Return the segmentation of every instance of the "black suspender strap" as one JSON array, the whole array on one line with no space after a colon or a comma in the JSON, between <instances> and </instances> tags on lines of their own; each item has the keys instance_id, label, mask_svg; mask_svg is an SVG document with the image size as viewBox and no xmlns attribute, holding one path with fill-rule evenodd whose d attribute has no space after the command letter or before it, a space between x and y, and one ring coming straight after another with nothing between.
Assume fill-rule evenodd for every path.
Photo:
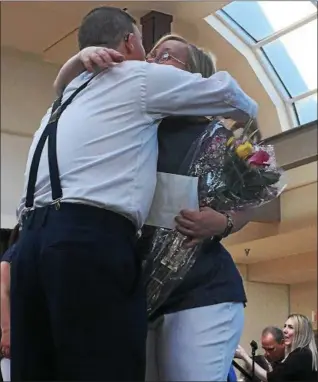
<instances>
[{"instance_id":1,"label":"black suspender strap","mask_svg":"<svg viewBox=\"0 0 318 382\"><path fill-rule=\"evenodd\" d=\"M41 157L42 152L47 138L49 134L50 128L53 125L50 121L54 113L60 107L62 96L61 96L53 103L51 116L49 121L42 134L39 140L35 150L33 156L30 168L27 189L25 207L28 208L32 208L34 203L34 197L37 174Z\"/></svg>"},{"instance_id":2,"label":"black suspender strap","mask_svg":"<svg viewBox=\"0 0 318 382\"><path fill-rule=\"evenodd\" d=\"M30 210L34 204L35 190L39 165L42 153L46 141L48 138L48 159L52 198L53 203L57 202L62 198L63 194L60 179L57 156L57 127L60 116L67 107L80 92L87 87L87 86L94 77L94 76L83 84L62 104L62 95L53 103L51 115L48 123L42 133L35 150L33 156L30 168L27 189L25 207Z\"/></svg>"}]
</instances>

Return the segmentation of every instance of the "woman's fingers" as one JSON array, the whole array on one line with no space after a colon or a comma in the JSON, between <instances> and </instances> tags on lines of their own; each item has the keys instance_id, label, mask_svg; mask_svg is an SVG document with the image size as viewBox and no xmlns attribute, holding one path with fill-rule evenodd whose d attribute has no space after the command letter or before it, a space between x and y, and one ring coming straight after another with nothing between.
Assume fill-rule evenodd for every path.
<instances>
[{"instance_id":1,"label":"woman's fingers","mask_svg":"<svg viewBox=\"0 0 318 382\"><path fill-rule=\"evenodd\" d=\"M176 222L181 226L185 228L192 229L194 227L194 223L191 221L181 216L176 216L175 219Z\"/></svg>"},{"instance_id":2,"label":"woman's fingers","mask_svg":"<svg viewBox=\"0 0 318 382\"><path fill-rule=\"evenodd\" d=\"M5 347L3 353L5 358L10 358L10 347Z\"/></svg>"},{"instance_id":3,"label":"woman's fingers","mask_svg":"<svg viewBox=\"0 0 318 382\"><path fill-rule=\"evenodd\" d=\"M8 358L10 358L10 347L8 346L2 346L1 351L1 355L2 353L3 357Z\"/></svg>"},{"instance_id":4,"label":"woman's fingers","mask_svg":"<svg viewBox=\"0 0 318 382\"><path fill-rule=\"evenodd\" d=\"M87 56L83 57L82 58L81 60L84 67L88 72L92 72L94 71L93 64L93 63L90 57L85 57Z\"/></svg>"},{"instance_id":5,"label":"woman's fingers","mask_svg":"<svg viewBox=\"0 0 318 382\"><path fill-rule=\"evenodd\" d=\"M98 67L98 68L103 70L108 68L114 65L114 63L119 63L124 60L124 56L120 53L114 50L100 47L91 47L87 48L81 52L81 59L82 63L87 71L92 72Z\"/></svg>"},{"instance_id":6,"label":"woman's fingers","mask_svg":"<svg viewBox=\"0 0 318 382\"><path fill-rule=\"evenodd\" d=\"M111 63L118 63L123 62L125 57L119 52L115 50L111 49L104 49L102 53L104 56L107 52L109 59L110 57Z\"/></svg>"},{"instance_id":7,"label":"woman's fingers","mask_svg":"<svg viewBox=\"0 0 318 382\"><path fill-rule=\"evenodd\" d=\"M183 227L179 225L176 226L177 231L178 231L185 236L192 237L194 236L194 232L191 230Z\"/></svg>"},{"instance_id":8,"label":"woman's fingers","mask_svg":"<svg viewBox=\"0 0 318 382\"><path fill-rule=\"evenodd\" d=\"M189 238L185 241L184 246L184 247L188 249L189 248L191 248L195 246L200 243L201 240L197 238Z\"/></svg>"}]
</instances>

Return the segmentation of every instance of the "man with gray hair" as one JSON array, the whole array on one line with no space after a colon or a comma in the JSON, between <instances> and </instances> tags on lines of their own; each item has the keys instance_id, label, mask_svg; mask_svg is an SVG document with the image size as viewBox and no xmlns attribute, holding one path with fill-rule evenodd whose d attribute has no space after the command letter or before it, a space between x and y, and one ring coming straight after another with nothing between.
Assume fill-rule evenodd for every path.
<instances>
[{"instance_id":1,"label":"man with gray hair","mask_svg":"<svg viewBox=\"0 0 318 382\"><path fill-rule=\"evenodd\" d=\"M280 362L284 359L285 355L285 348L283 331L279 327L269 326L262 331L261 341L262 347L264 351L264 355L266 359L271 365L272 367L275 366L275 363Z\"/></svg>"},{"instance_id":2,"label":"man with gray hair","mask_svg":"<svg viewBox=\"0 0 318 382\"><path fill-rule=\"evenodd\" d=\"M79 30L79 48L96 45L116 49L125 58L125 62L112 68L107 75L101 73L96 76L85 72L73 80L43 118L39 129L35 134L29 153L25 175L25 188L20 207L23 227L12 268L11 328L12 332L12 381L51 380L139 381L144 380L147 326L146 302L141 273L141 261L137 258L134 247L137 231L145 223L155 191L158 147L157 128L161 120L169 115L217 116L221 115L244 121L257 116L257 104L245 94L234 79L227 72L220 72L207 79L169 66L146 63L141 35L132 17L118 8L100 7L90 12L84 19Z\"/></svg>"},{"instance_id":3,"label":"man with gray hair","mask_svg":"<svg viewBox=\"0 0 318 382\"><path fill-rule=\"evenodd\" d=\"M265 371L272 371L278 363L279 364L285 357L285 352L284 337L283 332L280 328L273 326L269 326L264 328L261 335L261 344L264 351L264 355L255 355L255 363L262 367ZM246 382L250 381L250 378L244 376L239 380ZM261 382L261 380L255 376L254 377L253 382ZM245 365L245 368L248 373L251 374L251 369Z\"/></svg>"}]
</instances>

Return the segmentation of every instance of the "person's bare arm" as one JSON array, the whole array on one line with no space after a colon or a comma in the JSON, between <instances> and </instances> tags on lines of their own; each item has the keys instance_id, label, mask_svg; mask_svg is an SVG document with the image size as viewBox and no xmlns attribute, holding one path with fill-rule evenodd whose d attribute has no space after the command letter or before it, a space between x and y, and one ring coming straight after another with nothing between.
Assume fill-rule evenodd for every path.
<instances>
[{"instance_id":1,"label":"person's bare arm","mask_svg":"<svg viewBox=\"0 0 318 382\"><path fill-rule=\"evenodd\" d=\"M1 349L5 357L10 357L10 263L3 261L1 264L1 311L0 315L2 336L1 341Z\"/></svg>"},{"instance_id":2,"label":"person's bare arm","mask_svg":"<svg viewBox=\"0 0 318 382\"><path fill-rule=\"evenodd\" d=\"M239 231L251 221L253 215L251 211L252 210L246 210L244 211L228 212L231 216L233 220L233 228L231 234L235 233Z\"/></svg>"},{"instance_id":3,"label":"person's bare arm","mask_svg":"<svg viewBox=\"0 0 318 382\"><path fill-rule=\"evenodd\" d=\"M2 263L1 261L1 328L3 331L7 329L10 329L10 264L7 262L3 261Z\"/></svg>"},{"instance_id":4,"label":"person's bare arm","mask_svg":"<svg viewBox=\"0 0 318 382\"><path fill-rule=\"evenodd\" d=\"M124 60L124 56L120 53L114 50L101 47L89 47L84 49L80 52L68 60L62 67L59 72L55 81L54 82L53 87L58 96L62 94L66 86L75 78L80 74L85 71L93 72L96 71L96 72L107 69L116 63L120 63Z\"/></svg>"},{"instance_id":5,"label":"person's bare arm","mask_svg":"<svg viewBox=\"0 0 318 382\"><path fill-rule=\"evenodd\" d=\"M80 74L85 71L85 68L79 58L78 54L71 58L63 65L58 74L57 77L54 82L53 87L57 95L60 96L63 92L67 85L75 78Z\"/></svg>"},{"instance_id":6,"label":"person's bare arm","mask_svg":"<svg viewBox=\"0 0 318 382\"><path fill-rule=\"evenodd\" d=\"M236 357L243 360L246 364L249 369L252 370L252 366L253 362L251 358L241 346L238 346L237 351L236 349L235 357ZM254 363L254 368L255 376L264 382L267 382L267 371L261 367L256 363Z\"/></svg>"},{"instance_id":7,"label":"person's bare arm","mask_svg":"<svg viewBox=\"0 0 318 382\"><path fill-rule=\"evenodd\" d=\"M223 234L227 225L227 219L225 215L206 206L199 211L191 210L184 210L180 212L180 215L176 217L176 222L177 224L176 229L184 235L191 238L186 245L187 247L191 247L199 243L201 240L215 236L219 236ZM229 212L233 221L233 228L231 233L239 232L252 218L252 214L250 210L245 211Z\"/></svg>"}]
</instances>

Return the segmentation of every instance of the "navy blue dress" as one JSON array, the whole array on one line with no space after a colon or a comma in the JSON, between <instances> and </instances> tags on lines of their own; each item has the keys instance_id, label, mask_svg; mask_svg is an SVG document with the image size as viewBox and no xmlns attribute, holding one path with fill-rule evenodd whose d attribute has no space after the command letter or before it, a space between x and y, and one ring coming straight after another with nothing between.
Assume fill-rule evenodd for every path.
<instances>
[{"instance_id":1,"label":"navy blue dress","mask_svg":"<svg viewBox=\"0 0 318 382\"><path fill-rule=\"evenodd\" d=\"M200 307L229 302L246 303L246 297L241 276L231 256L218 240L207 240L203 246L202 251L193 267L188 273L182 282L171 294L167 300L154 314L150 319L155 319L162 315L192 308ZM176 174L180 174L180 168L192 147L193 142L199 137L210 122L206 119L195 119L187 117L185 118L167 118L161 122L158 132L159 151L158 164L158 171L163 172Z\"/></svg>"}]
</instances>

